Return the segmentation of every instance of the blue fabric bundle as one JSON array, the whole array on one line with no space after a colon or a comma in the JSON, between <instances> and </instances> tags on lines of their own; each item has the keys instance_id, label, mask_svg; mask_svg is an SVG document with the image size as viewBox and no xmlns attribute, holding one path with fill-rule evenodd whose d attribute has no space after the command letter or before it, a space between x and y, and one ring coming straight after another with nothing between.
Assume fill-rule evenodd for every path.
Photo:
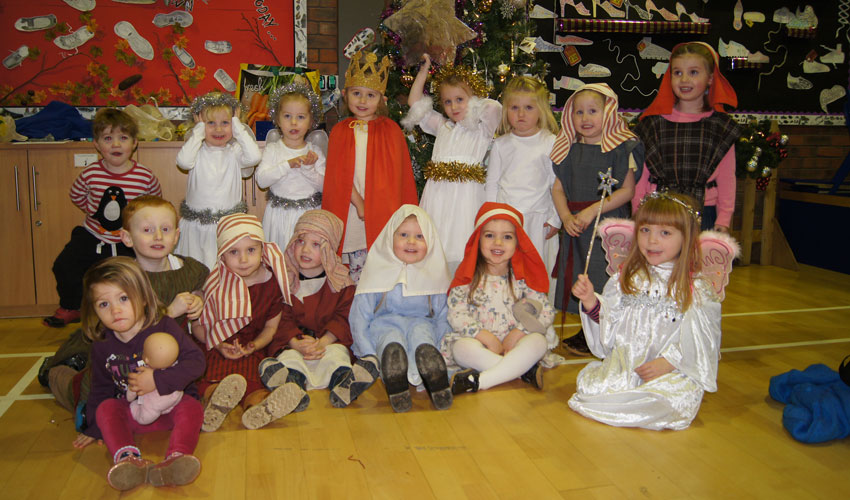
<instances>
[{"instance_id":1,"label":"blue fabric bundle","mask_svg":"<svg viewBox=\"0 0 850 500\"><path fill-rule=\"evenodd\" d=\"M793 370L770 378L769 392L772 398L787 405L783 412L783 425L796 440L806 443L818 443L847 437L850 433L850 387L841 380L837 372L822 364L813 364L803 371Z\"/></svg>"},{"instance_id":2,"label":"blue fabric bundle","mask_svg":"<svg viewBox=\"0 0 850 500\"><path fill-rule=\"evenodd\" d=\"M35 115L16 120L16 128L18 133L30 138L43 138L50 134L57 140L91 138L92 134L91 122L83 118L75 107L59 101L52 101Z\"/></svg>"}]
</instances>

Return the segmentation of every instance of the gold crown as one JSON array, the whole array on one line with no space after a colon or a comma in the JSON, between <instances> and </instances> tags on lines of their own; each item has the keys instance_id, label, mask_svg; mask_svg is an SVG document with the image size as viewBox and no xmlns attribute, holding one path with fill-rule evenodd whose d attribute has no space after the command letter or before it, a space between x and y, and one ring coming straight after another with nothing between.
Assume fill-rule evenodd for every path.
<instances>
[{"instance_id":1,"label":"gold crown","mask_svg":"<svg viewBox=\"0 0 850 500\"><path fill-rule=\"evenodd\" d=\"M359 87L364 87L384 93L386 89L389 73L390 59L385 55L381 61L380 66L376 67L377 55L371 52L365 53L365 62L360 63L364 52L361 51L354 54L351 59L351 62L345 75L346 81L345 88L356 86Z\"/></svg>"}]
</instances>

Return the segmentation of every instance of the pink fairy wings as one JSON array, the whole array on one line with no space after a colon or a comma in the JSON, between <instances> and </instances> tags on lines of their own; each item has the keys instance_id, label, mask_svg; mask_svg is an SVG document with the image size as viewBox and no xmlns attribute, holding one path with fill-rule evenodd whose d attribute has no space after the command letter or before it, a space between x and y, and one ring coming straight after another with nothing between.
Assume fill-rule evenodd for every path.
<instances>
[{"instance_id":1,"label":"pink fairy wings","mask_svg":"<svg viewBox=\"0 0 850 500\"><path fill-rule=\"evenodd\" d=\"M740 246L730 235L716 231L703 231L700 235L700 243L702 259L702 276L710 282L721 301L725 299L725 286L728 284L734 258L740 254Z\"/></svg>"},{"instance_id":2,"label":"pink fairy wings","mask_svg":"<svg viewBox=\"0 0 850 500\"><path fill-rule=\"evenodd\" d=\"M702 260L702 269L701 276L710 282L720 301L725 299L725 288L728 283L733 261L740 253L740 248L737 242L729 235L714 231L703 231L699 237ZM618 272L629 253L634 243L634 221L626 219L609 218L602 221L599 226L599 231L608 264L606 270L609 275L613 275Z\"/></svg>"},{"instance_id":3,"label":"pink fairy wings","mask_svg":"<svg viewBox=\"0 0 850 500\"><path fill-rule=\"evenodd\" d=\"M607 218L600 222L599 231L608 264L606 271L611 277L619 271L621 266L630 252L634 238L634 222L629 219Z\"/></svg>"}]
</instances>

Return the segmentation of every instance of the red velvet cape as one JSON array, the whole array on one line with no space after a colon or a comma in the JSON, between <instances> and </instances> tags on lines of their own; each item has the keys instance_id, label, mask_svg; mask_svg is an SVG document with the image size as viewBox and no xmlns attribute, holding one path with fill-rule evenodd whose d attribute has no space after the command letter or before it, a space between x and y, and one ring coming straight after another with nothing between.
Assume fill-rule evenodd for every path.
<instances>
[{"instance_id":1,"label":"red velvet cape","mask_svg":"<svg viewBox=\"0 0 850 500\"><path fill-rule=\"evenodd\" d=\"M366 164L365 193L361 193L365 202L365 218L367 249L371 246L384 226L399 207L404 204L419 204L407 143L400 127L392 120L386 117L378 117L368 122L369 135ZM322 208L335 214L345 223L347 222L354 177L355 139L352 127L355 118L347 118L333 127L330 135L323 192ZM340 243L338 253L342 252L343 245ZM345 242L345 228L341 241Z\"/></svg>"}]
</instances>

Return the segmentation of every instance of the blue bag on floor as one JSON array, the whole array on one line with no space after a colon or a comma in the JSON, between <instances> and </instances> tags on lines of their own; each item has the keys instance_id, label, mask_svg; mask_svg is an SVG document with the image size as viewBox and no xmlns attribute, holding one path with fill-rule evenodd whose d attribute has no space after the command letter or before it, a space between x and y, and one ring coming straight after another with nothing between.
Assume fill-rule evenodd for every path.
<instances>
[{"instance_id":1,"label":"blue bag on floor","mask_svg":"<svg viewBox=\"0 0 850 500\"><path fill-rule=\"evenodd\" d=\"M837 372L822 364L809 365L804 371L794 370L770 378L769 392L772 398L787 405L783 412L783 425L796 440L806 443L818 443L847 437L850 433L850 387L843 382Z\"/></svg>"}]
</instances>

